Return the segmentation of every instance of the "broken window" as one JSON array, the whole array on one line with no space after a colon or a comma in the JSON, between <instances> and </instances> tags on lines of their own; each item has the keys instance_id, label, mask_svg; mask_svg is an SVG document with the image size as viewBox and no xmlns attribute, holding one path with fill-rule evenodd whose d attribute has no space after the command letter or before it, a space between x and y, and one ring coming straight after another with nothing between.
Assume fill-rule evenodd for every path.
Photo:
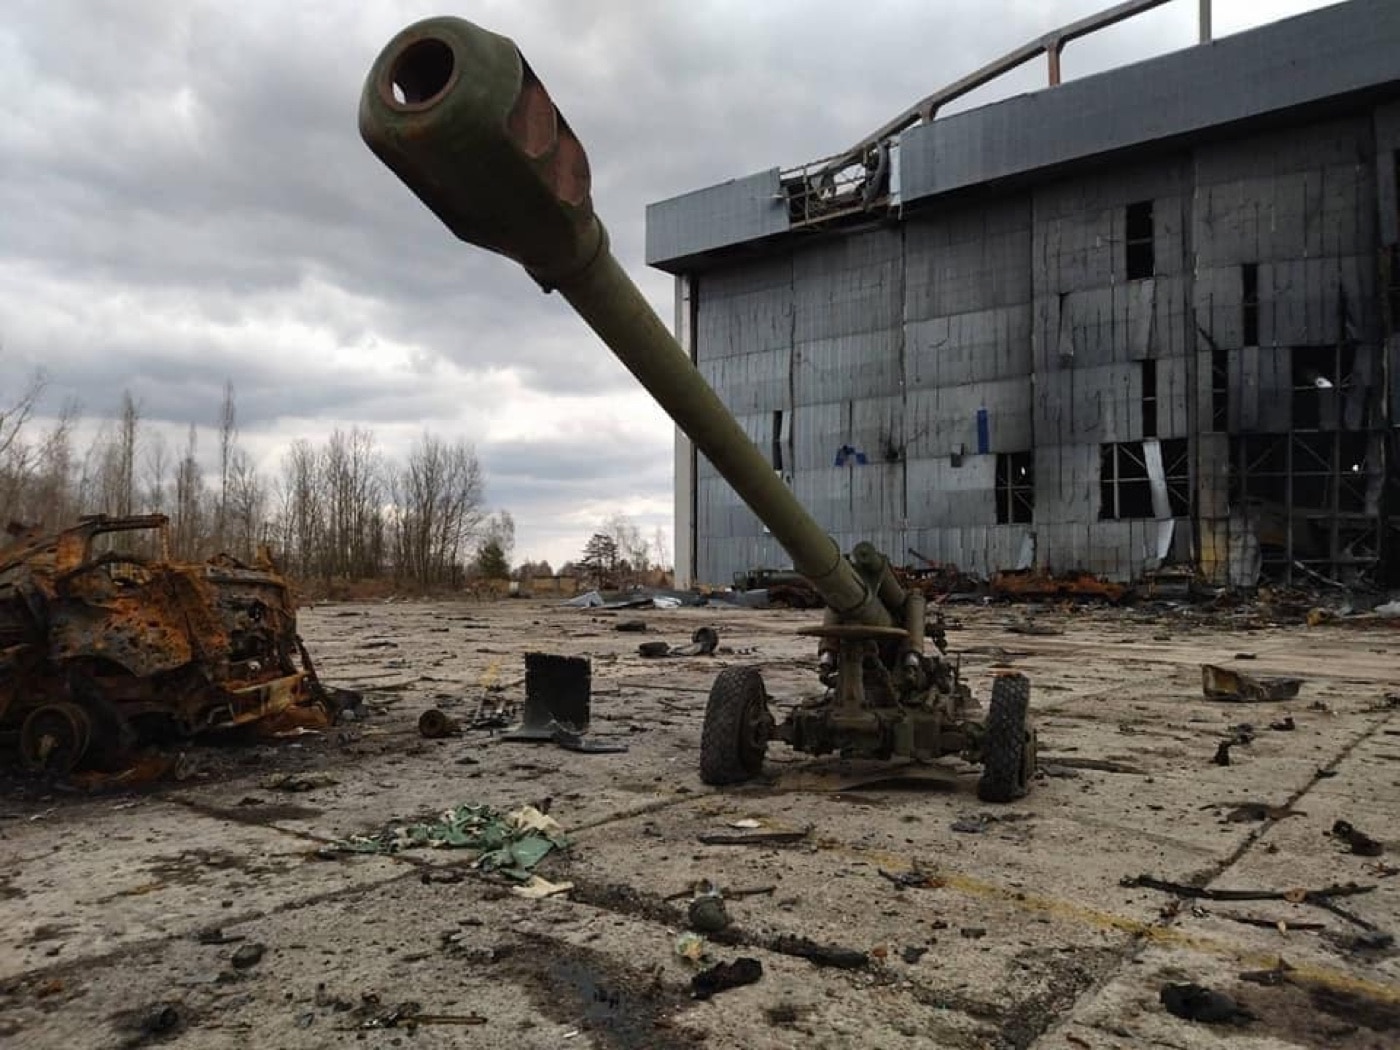
<instances>
[{"instance_id":1,"label":"broken window","mask_svg":"<svg viewBox=\"0 0 1400 1050\"><path fill-rule=\"evenodd\" d=\"M1160 447L1169 513L1175 518L1189 517L1191 504L1191 478L1188 441L1184 438L1162 439Z\"/></svg>"},{"instance_id":2,"label":"broken window","mask_svg":"<svg viewBox=\"0 0 1400 1050\"><path fill-rule=\"evenodd\" d=\"M772 414L771 443L771 463L774 470L781 473L784 469L783 454L783 424L784 414L782 410L775 410Z\"/></svg>"},{"instance_id":3,"label":"broken window","mask_svg":"<svg viewBox=\"0 0 1400 1050\"><path fill-rule=\"evenodd\" d=\"M1337 430L1339 426L1339 405L1343 403L1345 391L1350 387L1355 364L1355 347L1335 346L1294 346L1291 351L1292 423L1295 431Z\"/></svg>"},{"instance_id":4,"label":"broken window","mask_svg":"<svg viewBox=\"0 0 1400 1050\"><path fill-rule=\"evenodd\" d=\"M1145 360L1140 363L1141 375L1141 415L1142 433L1145 438L1156 437L1158 417L1157 406L1157 362L1153 360Z\"/></svg>"},{"instance_id":5,"label":"broken window","mask_svg":"<svg viewBox=\"0 0 1400 1050\"><path fill-rule=\"evenodd\" d=\"M995 483L997 524L1031 523L1033 519L1034 499L1033 453L1029 451L1010 453L998 453L996 459L996 474Z\"/></svg>"},{"instance_id":6,"label":"broken window","mask_svg":"<svg viewBox=\"0 0 1400 1050\"><path fill-rule=\"evenodd\" d=\"M1400 332L1400 244L1393 244L1389 249L1386 295L1389 314L1390 333Z\"/></svg>"},{"instance_id":7,"label":"broken window","mask_svg":"<svg viewBox=\"0 0 1400 1050\"><path fill-rule=\"evenodd\" d=\"M1155 273L1153 202L1149 200L1128 205L1126 216L1126 272L1128 280L1151 278Z\"/></svg>"},{"instance_id":8,"label":"broken window","mask_svg":"<svg viewBox=\"0 0 1400 1050\"><path fill-rule=\"evenodd\" d=\"M1101 468L1100 473L1101 495L1099 518L1103 520L1119 520L1154 517L1150 483L1142 442L1106 443L1101 448Z\"/></svg>"},{"instance_id":9,"label":"broken window","mask_svg":"<svg viewBox=\"0 0 1400 1050\"><path fill-rule=\"evenodd\" d=\"M1242 294L1241 298L1243 346L1257 346L1259 342L1259 307L1258 284L1258 265L1254 263L1246 263L1241 266Z\"/></svg>"}]
</instances>

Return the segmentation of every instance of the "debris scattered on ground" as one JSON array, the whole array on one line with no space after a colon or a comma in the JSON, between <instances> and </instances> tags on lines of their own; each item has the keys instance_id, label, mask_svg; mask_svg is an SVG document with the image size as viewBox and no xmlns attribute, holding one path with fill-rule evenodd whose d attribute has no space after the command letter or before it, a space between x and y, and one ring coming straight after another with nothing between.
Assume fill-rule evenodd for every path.
<instances>
[{"instance_id":1,"label":"debris scattered on ground","mask_svg":"<svg viewBox=\"0 0 1400 1050\"><path fill-rule=\"evenodd\" d=\"M705 957L708 951L708 943L705 937L700 934L690 931L686 931L677 938L674 949L677 956L691 962L699 962Z\"/></svg>"},{"instance_id":2,"label":"debris scattered on ground","mask_svg":"<svg viewBox=\"0 0 1400 1050\"><path fill-rule=\"evenodd\" d=\"M1170 1014L1183 1019L1211 1024L1240 1024L1255 1020L1255 1015L1226 994L1193 983L1164 985L1160 992L1160 1001Z\"/></svg>"},{"instance_id":3,"label":"debris scattered on ground","mask_svg":"<svg viewBox=\"0 0 1400 1050\"><path fill-rule=\"evenodd\" d=\"M1203 694L1209 699L1236 702L1256 702L1288 700L1296 697L1303 682L1302 678L1289 677L1257 678L1238 671L1209 664L1202 664Z\"/></svg>"},{"instance_id":4,"label":"debris scattered on ground","mask_svg":"<svg viewBox=\"0 0 1400 1050\"><path fill-rule=\"evenodd\" d=\"M762 977L763 970L760 960L747 957L741 957L730 963L719 963L709 969L695 975L691 982L693 996L698 999L707 999L722 991L755 983Z\"/></svg>"},{"instance_id":5,"label":"debris scattered on ground","mask_svg":"<svg viewBox=\"0 0 1400 1050\"><path fill-rule=\"evenodd\" d=\"M441 739L460 734L462 730L461 723L437 708L430 708L422 713L418 721L418 731L424 737L430 739Z\"/></svg>"},{"instance_id":6,"label":"debris scattered on ground","mask_svg":"<svg viewBox=\"0 0 1400 1050\"><path fill-rule=\"evenodd\" d=\"M260 786L265 789L294 793L303 793L338 784L338 780L326 774L300 773L284 773L268 776L262 780Z\"/></svg>"},{"instance_id":7,"label":"debris scattered on ground","mask_svg":"<svg viewBox=\"0 0 1400 1050\"><path fill-rule=\"evenodd\" d=\"M1269 900L1283 900L1293 903L1320 904L1333 898L1359 895L1369 893L1377 888L1373 885L1363 885L1352 883L1333 885L1316 890L1299 889L1279 890L1214 889L1159 879L1146 875L1124 878L1119 885L1130 888L1146 888L1174 894L1183 898L1222 901Z\"/></svg>"},{"instance_id":8,"label":"debris scattered on ground","mask_svg":"<svg viewBox=\"0 0 1400 1050\"><path fill-rule=\"evenodd\" d=\"M726 909L723 898L716 889L712 888L699 894L690 901L687 911L688 924L692 930L705 934L714 934L724 929L731 923Z\"/></svg>"},{"instance_id":9,"label":"debris scattered on ground","mask_svg":"<svg viewBox=\"0 0 1400 1050\"><path fill-rule=\"evenodd\" d=\"M265 945L255 942L250 942L242 945L235 951L231 958L231 965L237 969L246 969L256 965L264 956L266 949Z\"/></svg>"},{"instance_id":10,"label":"debris scattered on ground","mask_svg":"<svg viewBox=\"0 0 1400 1050\"><path fill-rule=\"evenodd\" d=\"M642 643L639 647L639 655L646 658L683 657L702 655L713 655L719 647L719 635L713 628L701 626L692 633L692 643L688 646L673 648L668 643L659 641Z\"/></svg>"},{"instance_id":11,"label":"debris scattered on ground","mask_svg":"<svg viewBox=\"0 0 1400 1050\"><path fill-rule=\"evenodd\" d=\"M531 875L529 879L521 885L512 888L512 894L529 899L540 899L560 895L571 891L574 887L574 882L563 882L555 883L545 879L538 875Z\"/></svg>"},{"instance_id":12,"label":"debris scattered on ground","mask_svg":"<svg viewBox=\"0 0 1400 1050\"><path fill-rule=\"evenodd\" d=\"M924 946L905 946L901 952L901 957L906 964L913 965L917 964L928 951L928 947Z\"/></svg>"},{"instance_id":13,"label":"debris scattered on ground","mask_svg":"<svg viewBox=\"0 0 1400 1050\"><path fill-rule=\"evenodd\" d=\"M955 832L971 834L979 834L984 832L993 825L999 823L1016 823L1030 819L1030 814L1024 813L1002 813L998 814L986 812L971 814L963 814L950 824L950 829Z\"/></svg>"},{"instance_id":14,"label":"debris scattered on ground","mask_svg":"<svg viewBox=\"0 0 1400 1050\"><path fill-rule=\"evenodd\" d=\"M1383 844L1355 827L1348 821L1338 819L1328 833L1334 838L1346 844L1351 853L1362 856L1373 857L1381 855L1384 851Z\"/></svg>"},{"instance_id":15,"label":"debris scattered on ground","mask_svg":"<svg viewBox=\"0 0 1400 1050\"><path fill-rule=\"evenodd\" d=\"M916 862L909 870L901 872L894 872L883 868L877 869L879 875L894 884L896 888L901 890L911 888L939 888L946 884L944 879L935 873L923 870Z\"/></svg>"},{"instance_id":16,"label":"debris scattered on ground","mask_svg":"<svg viewBox=\"0 0 1400 1050\"><path fill-rule=\"evenodd\" d=\"M986 936L987 931L985 927L964 927L960 929L960 935L966 939L980 939Z\"/></svg>"},{"instance_id":17,"label":"debris scattered on ground","mask_svg":"<svg viewBox=\"0 0 1400 1050\"><path fill-rule=\"evenodd\" d=\"M461 848L479 851L474 865L484 871L493 871L515 881L528 882L532 870L551 850L567 848L569 844L560 825L531 805L504 815L488 806L465 804L444 812L437 821L388 827L374 836L353 836L334 845L337 852L389 854L417 848Z\"/></svg>"},{"instance_id":18,"label":"debris scattered on ground","mask_svg":"<svg viewBox=\"0 0 1400 1050\"><path fill-rule=\"evenodd\" d=\"M618 632L631 633L645 633L648 629L645 620L621 620L614 624L614 630Z\"/></svg>"},{"instance_id":19,"label":"debris scattered on ground","mask_svg":"<svg viewBox=\"0 0 1400 1050\"><path fill-rule=\"evenodd\" d=\"M697 836L699 842L708 845L742 845L794 843L807 839L813 829L810 825L802 830L770 830L730 832L706 832Z\"/></svg>"},{"instance_id":20,"label":"debris scattered on ground","mask_svg":"<svg viewBox=\"0 0 1400 1050\"><path fill-rule=\"evenodd\" d=\"M1290 816L1306 815L1288 806L1276 806L1261 802L1246 802L1233 805L1226 814L1225 821L1232 823L1247 823L1283 819Z\"/></svg>"},{"instance_id":21,"label":"debris scattered on ground","mask_svg":"<svg viewBox=\"0 0 1400 1050\"><path fill-rule=\"evenodd\" d=\"M552 738L554 743L563 749L582 753L596 754L621 753L628 751L628 745L614 741L606 741L588 737L585 732L568 725L555 723L553 729Z\"/></svg>"},{"instance_id":22,"label":"debris scattered on ground","mask_svg":"<svg viewBox=\"0 0 1400 1050\"><path fill-rule=\"evenodd\" d=\"M778 953L804 958L819 966L843 969L862 969L868 966L870 961L868 953L844 947L819 944L804 937L784 935L775 938L768 947Z\"/></svg>"},{"instance_id":23,"label":"debris scattered on ground","mask_svg":"<svg viewBox=\"0 0 1400 1050\"><path fill-rule=\"evenodd\" d=\"M1325 925L1320 923L1300 922L1270 919L1237 913L1221 911L1210 913L1220 918L1243 924L1262 928L1275 929L1282 933L1295 930L1300 931L1316 931L1326 929Z\"/></svg>"},{"instance_id":24,"label":"debris scattered on ground","mask_svg":"<svg viewBox=\"0 0 1400 1050\"><path fill-rule=\"evenodd\" d=\"M1270 730L1275 731L1288 732L1296 730L1296 723L1292 716L1285 717L1285 718L1271 722L1269 725Z\"/></svg>"}]
</instances>

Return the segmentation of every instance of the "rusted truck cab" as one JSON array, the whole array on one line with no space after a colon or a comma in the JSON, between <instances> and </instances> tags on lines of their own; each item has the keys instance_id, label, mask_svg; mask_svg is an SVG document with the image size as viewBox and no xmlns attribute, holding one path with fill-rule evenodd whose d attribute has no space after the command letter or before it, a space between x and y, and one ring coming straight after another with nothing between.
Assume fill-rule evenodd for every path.
<instances>
[{"instance_id":1,"label":"rusted truck cab","mask_svg":"<svg viewBox=\"0 0 1400 1050\"><path fill-rule=\"evenodd\" d=\"M23 530L0 554L0 732L18 735L20 756L27 766L63 774L84 763L110 761L144 742L175 738L251 723L296 706L325 706L326 697L297 633L295 604L289 585L264 553L252 566L222 555L201 564L170 561L168 519L162 514L126 517L88 516L72 527L46 534Z\"/></svg>"}]
</instances>

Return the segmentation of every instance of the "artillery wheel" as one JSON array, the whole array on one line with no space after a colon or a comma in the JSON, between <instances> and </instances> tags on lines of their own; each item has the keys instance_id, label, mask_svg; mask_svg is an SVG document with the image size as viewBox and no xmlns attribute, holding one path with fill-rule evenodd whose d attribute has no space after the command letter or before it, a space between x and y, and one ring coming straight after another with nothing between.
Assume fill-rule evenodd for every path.
<instances>
[{"instance_id":1,"label":"artillery wheel","mask_svg":"<svg viewBox=\"0 0 1400 1050\"><path fill-rule=\"evenodd\" d=\"M22 724L20 734L20 752L25 765L34 770L63 776L74 770L86 755L90 743L92 727L87 714L78 704L62 701L41 706L30 712Z\"/></svg>"},{"instance_id":2,"label":"artillery wheel","mask_svg":"<svg viewBox=\"0 0 1400 1050\"><path fill-rule=\"evenodd\" d=\"M753 667L725 668L716 678L709 694L702 734L700 765L701 781L711 785L723 785L742 782L760 774L773 723L767 705L767 694L759 671Z\"/></svg>"},{"instance_id":3,"label":"artillery wheel","mask_svg":"<svg viewBox=\"0 0 1400 1050\"><path fill-rule=\"evenodd\" d=\"M1000 675L995 681L985 726L982 747L983 772L977 787L977 795L983 802L1007 803L1023 797L1027 793L1035 765L1035 738L1028 726L1030 683L1026 675Z\"/></svg>"}]
</instances>

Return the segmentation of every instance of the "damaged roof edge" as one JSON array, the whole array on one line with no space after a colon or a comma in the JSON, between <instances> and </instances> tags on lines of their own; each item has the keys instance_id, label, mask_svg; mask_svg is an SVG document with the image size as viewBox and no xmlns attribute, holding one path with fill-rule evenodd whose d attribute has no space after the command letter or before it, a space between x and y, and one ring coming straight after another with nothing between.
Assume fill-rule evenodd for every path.
<instances>
[{"instance_id":1,"label":"damaged roof edge","mask_svg":"<svg viewBox=\"0 0 1400 1050\"><path fill-rule=\"evenodd\" d=\"M1020 175L1060 168L1110 153L1235 124L1400 83L1400 5L1393 0L1351 0L1234 35L922 124L900 135L900 198L907 203ZM648 205L646 219L646 262L674 274L697 269L708 254L787 233L791 228L777 168Z\"/></svg>"},{"instance_id":2,"label":"damaged roof edge","mask_svg":"<svg viewBox=\"0 0 1400 1050\"><path fill-rule=\"evenodd\" d=\"M684 271L691 258L710 251L745 243L788 231L790 223L786 200L781 188L779 168L774 168L646 206L646 263L673 272Z\"/></svg>"},{"instance_id":3,"label":"damaged roof edge","mask_svg":"<svg viewBox=\"0 0 1400 1050\"><path fill-rule=\"evenodd\" d=\"M1357 95L1400 82L1400 5L1391 0L1355 0L1212 42L916 126L901 137L901 196L906 203L1018 175L1055 168L1092 157L1232 125L1301 107Z\"/></svg>"}]
</instances>

